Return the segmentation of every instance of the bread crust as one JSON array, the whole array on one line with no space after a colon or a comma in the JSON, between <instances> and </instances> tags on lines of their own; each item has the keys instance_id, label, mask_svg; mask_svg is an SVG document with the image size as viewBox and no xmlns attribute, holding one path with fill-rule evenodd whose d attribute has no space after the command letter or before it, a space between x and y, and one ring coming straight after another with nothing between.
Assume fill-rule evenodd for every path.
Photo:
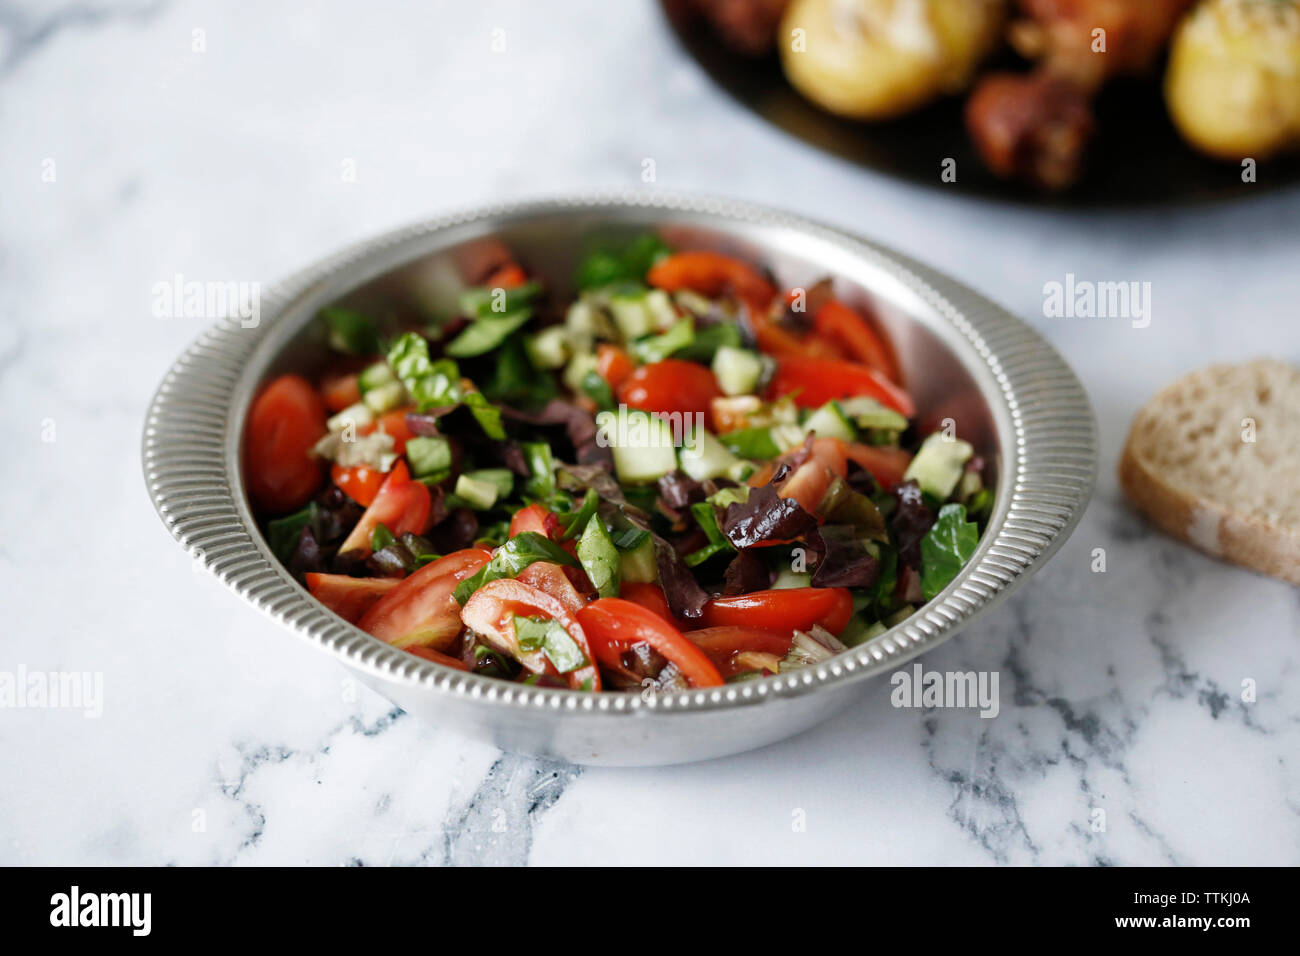
<instances>
[{"instance_id":1,"label":"bread crust","mask_svg":"<svg viewBox=\"0 0 1300 956\"><path fill-rule=\"evenodd\" d=\"M1180 379L1155 396L1135 417L1119 461L1118 476L1121 487L1135 506L1163 531L1211 555L1300 586L1300 533L1234 510L1228 502L1218 501L1195 489L1174 484L1165 472L1157 469L1139 446L1140 424L1150 425L1150 417L1160 418L1158 406L1162 398L1185 383L1187 379Z\"/></svg>"}]
</instances>

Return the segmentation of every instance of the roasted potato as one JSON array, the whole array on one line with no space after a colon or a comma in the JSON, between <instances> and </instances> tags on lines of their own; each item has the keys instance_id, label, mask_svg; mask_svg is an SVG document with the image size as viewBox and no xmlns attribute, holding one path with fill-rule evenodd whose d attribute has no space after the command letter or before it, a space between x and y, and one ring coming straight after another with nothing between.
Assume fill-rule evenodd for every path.
<instances>
[{"instance_id":1,"label":"roasted potato","mask_svg":"<svg viewBox=\"0 0 1300 956\"><path fill-rule=\"evenodd\" d=\"M786 76L804 95L829 111L854 119L881 120L904 114L946 93L957 93L968 85L978 64L998 42L1006 9L1005 0L793 0L783 19L778 43Z\"/></svg>"},{"instance_id":2,"label":"roasted potato","mask_svg":"<svg viewBox=\"0 0 1300 956\"><path fill-rule=\"evenodd\" d=\"M1165 84L1165 96L1171 116L1186 140L1196 148L1213 156L1229 160L1262 159L1300 146L1300 0L1205 0L1181 24L1173 40Z\"/></svg>"}]
</instances>

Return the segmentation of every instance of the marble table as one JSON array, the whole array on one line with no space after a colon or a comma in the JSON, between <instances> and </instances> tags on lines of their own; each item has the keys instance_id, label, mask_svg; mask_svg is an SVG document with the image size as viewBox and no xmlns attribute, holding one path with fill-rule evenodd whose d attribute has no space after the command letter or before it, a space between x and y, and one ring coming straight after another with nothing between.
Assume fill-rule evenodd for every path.
<instances>
[{"instance_id":1,"label":"marble table","mask_svg":"<svg viewBox=\"0 0 1300 956\"><path fill-rule=\"evenodd\" d=\"M904 185L819 153L734 106L678 49L652 3L259 2L13 2L0 7L0 472L8 532L0 545L1 673L60 671L103 675L96 709L0 708L0 863L125 864L666 863L1298 864L1300 856L1300 591L1200 556L1153 532L1124 505L1113 474L1132 412L1170 377L1213 361L1271 354L1300 360L1300 193L1277 193L1230 205L1068 214L966 199L955 192ZM196 570L151 511L138 465L142 413L162 371L204 323L153 316L150 290L178 275L203 281L270 281L350 241L459 206L597 187L696 190L775 204L858 231L942 267L1033 323L1066 355L1090 390L1101 428L1102 475L1095 499L1071 541L1015 598L924 660L929 669L998 671L1001 713L892 708L887 681L866 684L852 709L810 733L752 754L671 769L611 770L551 765L467 742L397 711ZM1078 279L1151 282L1152 320L1044 318L1044 284Z\"/></svg>"}]
</instances>

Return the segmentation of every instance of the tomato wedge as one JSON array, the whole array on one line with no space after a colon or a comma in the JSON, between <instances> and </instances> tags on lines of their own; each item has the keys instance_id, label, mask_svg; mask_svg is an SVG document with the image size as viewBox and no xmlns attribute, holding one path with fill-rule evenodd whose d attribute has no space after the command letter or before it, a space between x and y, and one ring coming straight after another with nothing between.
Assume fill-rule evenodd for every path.
<instances>
[{"instance_id":1,"label":"tomato wedge","mask_svg":"<svg viewBox=\"0 0 1300 956\"><path fill-rule=\"evenodd\" d=\"M792 643L793 633L738 626L719 626L692 631L687 635L715 664L725 678L747 669L736 661L736 656L744 652L767 654L782 658L788 654Z\"/></svg>"},{"instance_id":2,"label":"tomato wedge","mask_svg":"<svg viewBox=\"0 0 1300 956\"><path fill-rule=\"evenodd\" d=\"M623 598L604 598L591 603L578 612L577 619L588 635L598 660L607 667L619 667L619 656L635 644L644 642L676 666L686 679L695 687L710 687L723 685L723 679L710 659L674 626L652 611Z\"/></svg>"},{"instance_id":3,"label":"tomato wedge","mask_svg":"<svg viewBox=\"0 0 1300 956\"><path fill-rule=\"evenodd\" d=\"M252 404L246 424L244 438L244 469L250 497L256 509L269 514L282 514L301 508L320 487L323 472L322 463L311 455L312 446L326 433L325 409L318 394L308 381L297 375L285 375L274 380L264 388Z\"/></svg>"},{"instance_id":4,"label":"tomato wedge","mask_svg":"<svg viewBox=\"0 0 1300 956\"><path fill-rule=\"evenodd\" d=\"M841 301L832 299L821 305L814 317L815 334L836 344L853 359L874 369L893 382L899 382L898 370L891 349L862 315Z\"/></svg>"},{"instance_id":5,"label":"tomato wedge","mask_svg":"<svg viewBox=\"0 0 1300 956\"><path fill-rule=\"evenodd\" d=\"M572 689L601 690L601 680L587 635L578 618L556 597L516 579L505 578L490 582L476 590L462 609L461 617L466 626L500 650L519 660L532 671L539 673L554 673L554 668L541 651L523 652L518 645L513 620L515 616L542 617L559 623L579 647L586 659L585 663L565 675Z\"/></svg>"},{"instance_id":6,"label":"tomato wedge","mask_svg":"<svg viewBox=\"0 0 1300 956\"><path fill-rule=\"evenodd\" d=\"M362 397L359 386L359 377L357 373L347 373L328 377L322 381L320 390L325 404L329 411L336 413L344 410L361 401Z\"/></svg>"},{"instance_id":7,"label":"tomato wedge","mask_svg":"<svg viewBox=\"0 0 1300 956\"><path fill-rule=\"evenodd\" d=\"M779 359L777 369L768 387L768 397L774 399L790 394L799 407L816 408L833 399L864 395L874 398L909 418L915 415L915 406L910 396L878 371L852 362L837 360L789 356Z\"/></svg>"},{"instance_id":8,"label":"tomato wedge","mask_svg":"<svg viewBox=\"0 0 1300 956\"><path fill-rule=\"evenodd\" d=\"M844 443L836 438L820 437L814 439L811 446L811 456L797 468L793 474L783 482L779 490L780 497L794 499L809 513L816 514L818 508L835 477L844 477L847 469Z\"/></svg>"},{"instance_id":9,"label":"tomato wedge","mask_svg":"<svg viewBox=\"0 0 1300 956\"><path fill-rule=\"evenodd\" d=\"M910 453L902 449L889 446L873 446L857 443L848 443L845 449L846 457L868 471L886 491L901 483L912 458Z\"/></svg>"},{"instance_id":10,"label":"tomato wedge","mask_svg":"<svg viewBox=\"0 0 1300 956\"><path fill-rule=\"evenodd\" d=\"M513 516L508 531L508 537L512 538L523 532L532 532L553 538L559 533L559 520L554 514L540 504L534 503L519 510Z\"/></svg>"},{"instance_id":11,"label":"tomato wedge","mask_svg":"<svg viewBox=\"0 0 1300 956\"><path fill-rule=\"evenodd\" d=\"M710 368L689 361L666 359L655 363L639 367L629 375L617 391L619 401L633 408L665 414L709 415L712 401L723 394Z\"/></svg>"},{"instance_id":12,"label":"tomato wedge","mask_svg":"<svg viewBox=\"0 0 1300 956\"><path fill-rule=\"evenodd\" d=\"M380 523L396 536L408 532L419 534L425 532L431 508L431 497L428 488L420 482L411 480L405 460L399 460L387 477L373 500L340 548L340 553L355 550L370 553L373 532Z\"/></svg>"},{"instance_id":13,"label":"tomato wedge","mask_svg":"<svg viewBox=\"0 0 1300 956\"><path fill-rule=\"evenodd\" d=\"M475 572L491 558L490 552L484 549L472 548L455 552L438 559L397 582L397 586L370 608L360 620L359 626L370 634L395 646L405 648L418 645L445 651L461 630L460 608L453 595L457 585Z\"/></svg>"},{"instance_id":14,"label":"tomato wedge","mask_svg":"<svg viewBox=\"0 0 1300 956\"><path fill-rule=\"evenodd\" d=\"M357 623L371 607L401 583L397 578L354 578L346 575L310 572L305 575L308 589L315 598L335 613L352 623Z\"/></svg>"},{"instance_id":15,"label":"tomato wedge","mask_svg":"<svg viewBox=\"0 0 1300 956\"><path fill-rule=\"evenodd\" d=\"M660 260L647 272L646 281L651 285L671 292L687 289L712 298L730 292L747 304L754 313L766 313L777 291L760 272L746 262L715 252L698 250L675 253Z\"/></svg>"},{"instance_id":16,"label":"tomato wedge","mask_svg":"<svg viewBox=\"0 0 1300 956\"><path fill-rule=\"evenodd\" d=\"M412 645L402 649L414 655L433 662L452 668L468 672L469 667L460 660L430 648L418 645Z\"/></svg>"},{"instance_id":17,"label":"tomato wedge","mask_svg":"<svg viewBox=\"0 0 1300 956\"><path fill-rule=\"evenodd\" d=\"M848 624L853 612L853 600L848 588L807 588L761 590L742 595L712 599L705 605L702 619L706 628L728 626L784 632L805 631L817 624L836 635Z\"/></svg>"},{"instance_id":18,"label":"tomato wedge","mask_svg":"<svg viewBox=\"0 0 1300 956\"><path fill-rule=\"evenodd\" d=\"M636 366L630 356L622 348L602 342L597 348L597 360L596 371L607 382L611 389L617 390L632 373Z\"/></svg>"},{"instance_id":19,"label":"tomato wedge","mask_svg":"<svg viewBox=\"0 0 1300 956\"><path fill-rule=\"evenodd\" d=\"M517 575L516 579L535 588L557 599L571 612L575 613L587 603L566 573L566 569L560 565L550 562L537 561L531 564Z\"/></svg>"},{"instance_id":20,"label":"tomato wedge","mask_svg":"<svg viewBox=\"0 0 1300 956\"><path fill-rule=\"evenodd\" d=\"M624 599L641 606L655 613L676 627L676 621L669 607L664 591L659 585L648 583L625 582L621 584L619 596Z\"/></svg>"},{"instance_id":21,"label":"tomato wedge","mask_svg":"<svg viewBox=\"0 0 1300 956\"><path fill-rule=\"evenodd\" d=\"M373 502L386 478L385 473L365 465L346 467L335 463L331 468L331 477L335 485L360 505L367 507Z\"/></svg>"}]
</instances>

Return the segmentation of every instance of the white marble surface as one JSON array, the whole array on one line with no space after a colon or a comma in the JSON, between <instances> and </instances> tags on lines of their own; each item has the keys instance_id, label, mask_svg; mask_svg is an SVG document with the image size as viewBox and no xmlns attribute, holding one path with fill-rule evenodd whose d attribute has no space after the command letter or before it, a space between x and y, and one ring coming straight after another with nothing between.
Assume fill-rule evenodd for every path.
<instances>
[{"instance_id":1,"label":"white marble surface","mask_svg":"<svg viewBox=\"0 0 1300 956\"><path fill-rule=\"evenodd\" d=\"M0 546L1 668L102 672L103 717L66 710L0 709L0 863L312 863L469 862L1300 863L1300 591L1203 558L1149 531L1120 502L1114 460L1134 409L1171 376L1213 360L1271 354L1300 360L1300 193L1196 210L1066 215L986 204L881 178L797 143L732 104L678 50L649 2L536 3L63 2L0 3L0 479L8 533ZM644 157L655 159L658 188L710 191L780 205L860 231L944 268L1033 322L1066 353L1092 393L1102 432L1102 477L1096 498L1071 542L1011 601L924 661L930 668L998 670L1002 713L893 710L884 681L863 687L860 703L837 719L788 743L730 759L669 769L593 770L541 765L416 724L192 568L148 505L137 459L142 413L157 380L200 323L151 317L151 286L178 273L199 280L271 280L350 241L457 206L572 189L638 186ZM1152 282L1153 322L1041 319L1042 285L1065 276ZM1107 549L1108 572L1089 571L1095 547ZM1240 700L1243 678L1258 682L1256 702ZM505 30L506 52L492 53L493 29ZM1093 832L1093 809L1106 810L1106 831Z\"/></svg>"}]
</instances>

